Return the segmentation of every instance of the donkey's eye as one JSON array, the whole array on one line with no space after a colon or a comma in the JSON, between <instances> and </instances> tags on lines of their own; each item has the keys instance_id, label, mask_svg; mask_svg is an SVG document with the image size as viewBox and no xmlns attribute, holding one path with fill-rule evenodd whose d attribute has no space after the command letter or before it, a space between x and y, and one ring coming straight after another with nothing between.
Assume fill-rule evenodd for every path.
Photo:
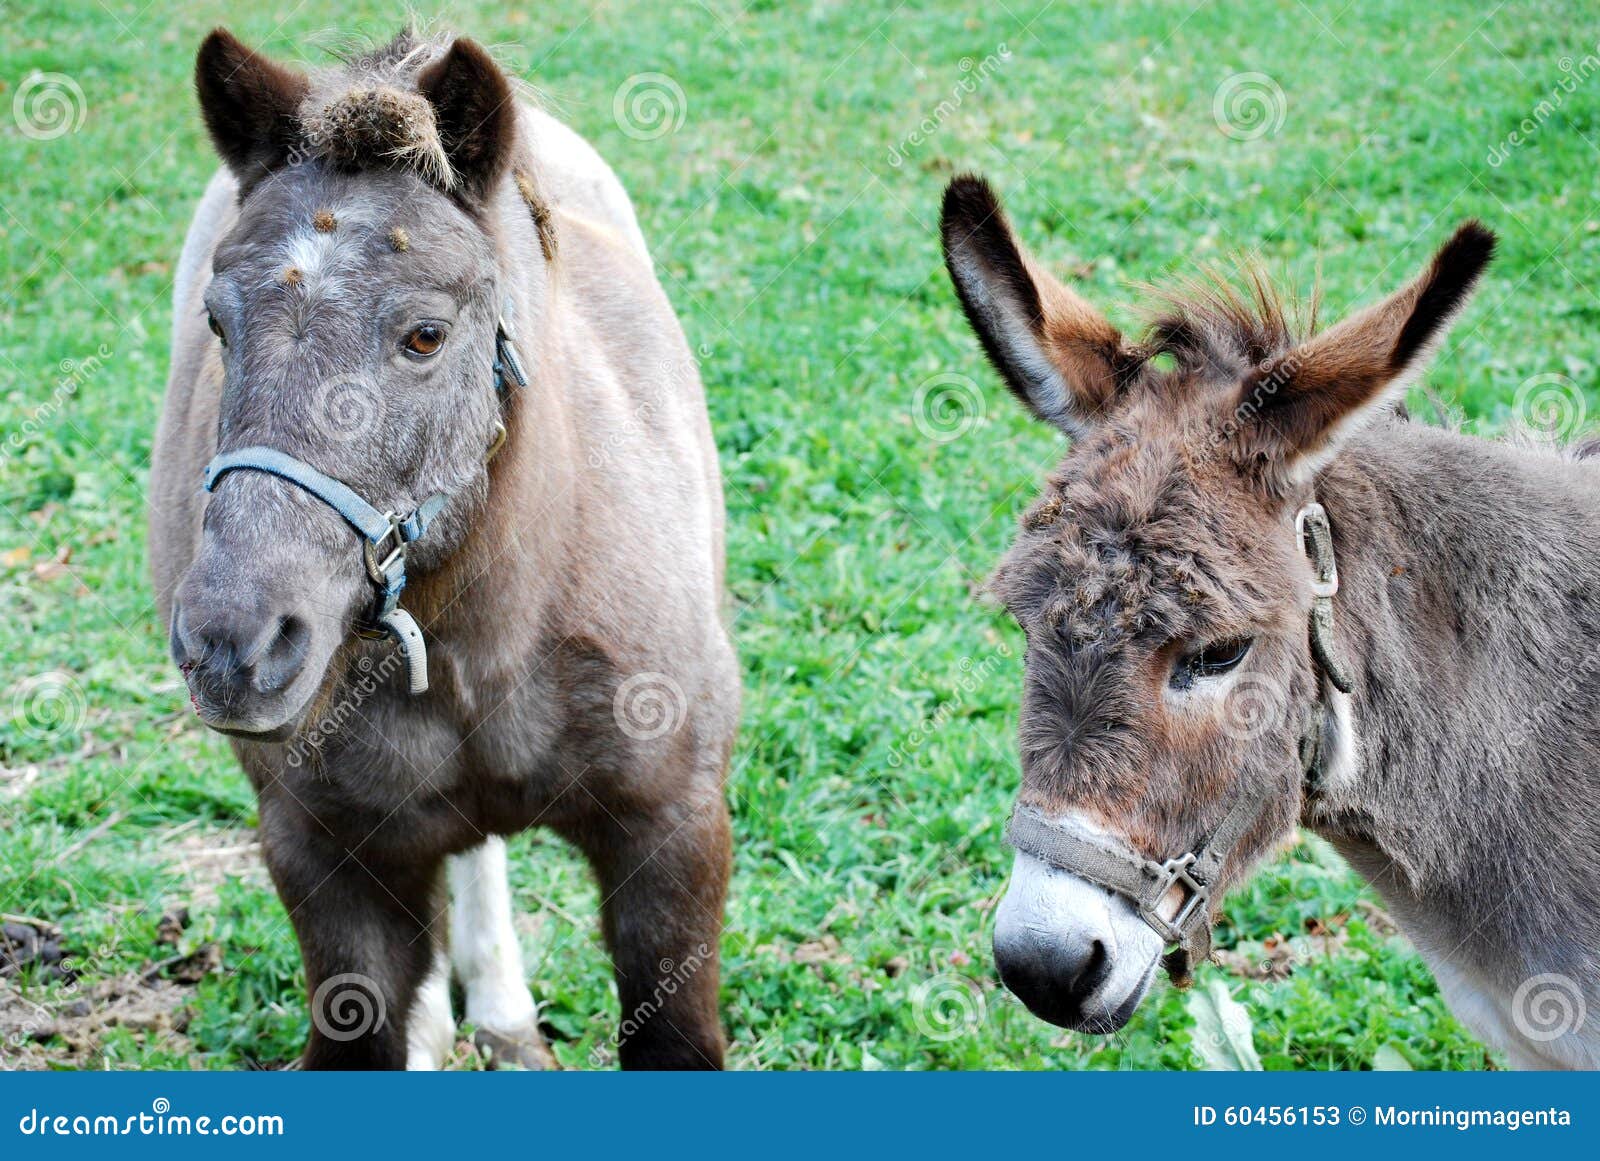
<instances>
[{"instance_id":1,"label":"donkey's eye","mask_svg":"<svg viewBox=\"0 0 1600 1161\"><path fill-rule=\"evenodd\" d=\"M1249 652L1253 641L1249 637L1215 642L1179 659L1173 670L1171 682L1174 688L1187 688L1197 679L1219 676L1228 672L1238 666Z\"/></svg>"},{"instance_id":2,"label":"donkey's eye","mask_svg":"<svg viewBox=\"0 0 1600 1161\"><path fill-rule=\"evenodd\" d=\"M221 325L217 320L214 315L208 313L208 325L213 334L217 337L223 347L227 347L227 341L225 333Z\"/></svg>"},{"instance_id":3,"label":"donkey's eye","mask_svg":"<svg viewBox=\"0 0 1600 1161\"><path fill-rule=\"evenodd\" d=\"M403 348L408 355L418 358L427 358L435 354L442 346L445 340L445 331L442 326L432 323L424 323L415 327L408 333L403 342Z\"/></svg>"}]
</instances>

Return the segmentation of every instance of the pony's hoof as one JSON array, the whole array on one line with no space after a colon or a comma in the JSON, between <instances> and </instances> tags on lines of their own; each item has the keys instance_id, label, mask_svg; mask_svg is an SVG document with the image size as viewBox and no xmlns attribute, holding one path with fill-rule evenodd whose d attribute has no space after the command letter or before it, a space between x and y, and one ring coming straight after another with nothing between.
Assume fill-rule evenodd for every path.
<instances>
[{"instance_id":1,"label":"pony's hoof","mask_svg":"<svg viewBox=\"0 0 1600 1161\"><path fill-rule=\"evenodd\" d=\"M535 1024L531 1022L525 1026L502 1033L480 1028L474 1032L473 1043L485 1059L488 1068L497 1070L508 1069L535 1071L559 1071L560 1066Z\"/></svg>"}]
</instances>

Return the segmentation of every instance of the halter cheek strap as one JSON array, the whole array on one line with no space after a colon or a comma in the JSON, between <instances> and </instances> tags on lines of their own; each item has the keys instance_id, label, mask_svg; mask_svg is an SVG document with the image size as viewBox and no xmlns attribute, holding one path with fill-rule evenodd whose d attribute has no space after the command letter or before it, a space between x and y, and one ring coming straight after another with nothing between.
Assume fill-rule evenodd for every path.
<instances>
[{"instance_id":1,"label":"halter cheek strap","mask_svg":"<svg viewBox=\"0 0 1600 1161\"><path fill-rule=\"evenodd\" d=\"M406 562L408 547L427 533L428 527L449 502L450 493L437 492L404 516L377 508L343 482L282 451L264 446L253 446L216 455L204 469L203 490L210 494L227 474L240 470L263 472L288 481L334 510L361 536L364 567L377 592L366 613L356 621L355 632L368 639L393 638L407 665L409 692L420 695L428 690L426 643L417 621L397 604L407 583ZM506 323L510 303L497 325L493 368L497 396L503 404L512 387L526 387L528 380ZM504 421L497 417L494 435L485 457L485 463L501 449L507 436Z\"/></svg>"},{"instance_id":2,"label":"halter cheek strap","mask_svg":"<svg viewBox=\"0 0 1600 1161\"><path fill-rule=\"evenodd\" d=\"M1193 965L1210 956L1212 941L1210 912L1214 887L1231 852L1265 814L1274 796L1269 793L1248 793L1235 798L1221 822L1194 850L1164 861L1149 860L1115 837L1090 831L1071 822L1052 821L1030 807L1018 805L1007 825L1006 841L1016 850L1126 897L1170 949L1163 963L1176 985L1189 984ZM1299 746L1305 781L1313 787L1320 776L1328 684L1347 694L1354 688L1349 669L1333 642L1333 600L1339 585L1329 521L1321 504L1310 503L1296 515L1296 535L1313 569L1313 602L1309 626L1310 648L1318 670L1319 694ZM1181 890L1176 911L1168 919L1164 906L1173 889Z\"/></svg>"}]
</instances>

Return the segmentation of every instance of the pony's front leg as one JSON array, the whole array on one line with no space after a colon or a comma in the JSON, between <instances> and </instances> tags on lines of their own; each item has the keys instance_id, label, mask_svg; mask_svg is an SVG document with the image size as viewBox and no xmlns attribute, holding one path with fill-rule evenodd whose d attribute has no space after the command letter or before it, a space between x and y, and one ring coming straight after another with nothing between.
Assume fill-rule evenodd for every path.
<instances>
[{"instance_id":1,"label":"pony's front leg","mask_svg":"<svg viewBox=\"0 0 1600 1161\"><path fill-rule=\"evenodd\" d=\"M674 802L649 815L628 814L622 818L598 810L571 833L592 863L601 887L604 935L611 953L621 1006L617 1045L624 1069L720 1069L723 1065L723 1039L718 1012L719 950L723 905L731 865L729 817L719 792L710 791L684 802Z\"/></svg>"},{"instance_id":2,"label":"pony's front leg","mask_svg":"<svg viewBox=\"0 0 1600 1161\"><path fill-rule=\"evenodd\" d=\"M491 835L478 846L447 860L451 893L451 958L455 974L465 994L466 1017L476 1028L474 1039L493 1067L514 1066L531 1069L554 1069L558 1065L538 1029L535 1002L527 986L513 920L504 839Z\"/></svg>"},{"instance_id":3,"label":"pony's front leg","mask_svg":"<svg viewBox=\"0 0 1600 1161\"><path fill-rule=\"evenodd\" d=\"M375 851L339 843L298 808L276 809L263 801L262 820L265 859L298 937L307 978L312 1031L302 1062L306 1069L403 1069L408 1064L408 1028L424 984L442 951L442 939L431 930L438 903L439 860L383 860ZM436 1020L437 989L420 1004Z\"/></svg>"}]
</instances>

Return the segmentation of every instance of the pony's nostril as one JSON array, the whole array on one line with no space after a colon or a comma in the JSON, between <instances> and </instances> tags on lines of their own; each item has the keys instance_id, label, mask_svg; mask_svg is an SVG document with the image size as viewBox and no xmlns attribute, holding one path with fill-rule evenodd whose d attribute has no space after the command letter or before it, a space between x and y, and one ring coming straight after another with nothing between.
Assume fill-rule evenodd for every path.
<instances>
[{"instance_id":1,"label":"pony's nostril","mask_svg":"<svg viewBox=\"0 0 1600 1161\"><path fill-rule=\"evenodd\" d=\"M288 686L303 668L310 636L309 624L302 618L292 613L280 618L273 636L263 647L254 664L253 683L260 692L275 692Z\"/></svg>"}]
</instances>

